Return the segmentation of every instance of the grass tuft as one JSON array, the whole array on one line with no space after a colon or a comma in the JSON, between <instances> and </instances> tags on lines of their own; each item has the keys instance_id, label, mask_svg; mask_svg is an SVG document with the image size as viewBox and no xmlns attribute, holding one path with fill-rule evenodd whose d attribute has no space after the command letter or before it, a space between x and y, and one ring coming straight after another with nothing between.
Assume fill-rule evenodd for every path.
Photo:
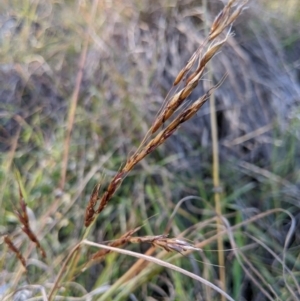
<instances>
[{"instance_id":1,"label":"grass tuft","mask_svg":"<svg viewBox=\"0 0 300 301\"><path fill-rule=\"evenodd\" d=\"M0 16L0 208L0 272L0 300L125 300L220 300L221 296L230 300L299 300L299 264L299 174L299 95L297 43L296 8L290 19L283 19L291 13L284 12L275 20L276 1L271 4L264 2L265 10L255 1L231 0L223 2L208 2L205 14L204 2L186 0L180 1L86 1L70 2L24 0L21 5L19 1L1 1L0 9L6 13ZM212 132L217 133L220 164L218 185L212 177ZM210 126L208 104L215 97L215 128ZM221 194L219 208L212 206L216 194ZM220 270L224 271L225 277L220 277Z\"/></svg>"}]
</instances>

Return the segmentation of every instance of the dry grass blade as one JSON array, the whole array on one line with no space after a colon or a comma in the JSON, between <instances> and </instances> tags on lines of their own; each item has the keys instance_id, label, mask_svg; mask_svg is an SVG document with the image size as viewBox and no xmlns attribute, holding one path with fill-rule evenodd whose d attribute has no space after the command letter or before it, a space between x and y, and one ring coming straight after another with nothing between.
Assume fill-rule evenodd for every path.
<instances>
[{"instance_id":1,"label":"dry grass blade","mask_svg":"<svg viewBox=\"0 0 300 301\"><path fill-rule=\"evenodd\" d=\"M63 275L67 269L67 266L73 257L74 254L80 249L81 243L78 243L70 252L67 257L64 261L58 274L51 289L49 293L48 299L51 300L54 296L59 286L59 284L63 276Z\"/></svg>"},{"instance_id":2,"label":"dry grass blade","mask_svg":"<svg viewBox=\"0 0 300 301\"><path fill-rule=\"evenodd\" d=\"M20 186L19 188L20 206L21 210L17 210L16 213L17 217L18 217L21 224L23 225L21 229L28 237L32 242L34 242L37 248L40 252L43 258L46 258L46 253L42 246L41 245L38 239L31 229L29 224L29 220L26 208L28 206L27 205L24 200L21 190Z\"/></svg>"},{"instance_id":3,"label":"dry grass blade","mask_svg":"<svg viewBox=\"0 0 300 301\"><path fill-rule=\"evenodd\" d=\"M219 293L224 296L229 300L234 301L230 296L218 287L212 283L201 277L197 275L187 271L172 264L166 262L157 258L134 252L117 248L112 247L105 245L95 243L87 240L83 240L82 243L83 244L92 246L105 249L127 255L146 260L147 261L154 263L167 268L181 273L206 285L210 287ZM105 294L104 294L101 299L106 298Z\"/></svg>"}]
</instances>

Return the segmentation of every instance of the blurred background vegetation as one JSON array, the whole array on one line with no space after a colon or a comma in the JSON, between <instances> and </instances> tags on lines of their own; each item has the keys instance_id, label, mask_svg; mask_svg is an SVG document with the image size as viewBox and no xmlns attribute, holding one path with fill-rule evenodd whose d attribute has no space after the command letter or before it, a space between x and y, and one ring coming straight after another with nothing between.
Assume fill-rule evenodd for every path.
<instances>
[{"instance_id":1,"label":"blurred background vegetation","mask_svg":"<svg viewBox=\"0 0 300 301\"><path fill-rule=\"evenodd\" d=\"M94 8L92 1L28 0L2 0L0 6L0 235L9 234L28 260L28 274L22 274L20 264L1 240L0 259L0 294L32 284L40 284L47 290L54 281L63 260L80 238L84 227L84 212L93 186L101 180L104 186L139 144L170 89L177 74L204 39L207 19L210 23L223 6L221 1L208 1L208 15L201 1L186 0L142 1L98 0ZM226 291L236 300L300 300L300 238L299 234L300 210L300 8L297 0L281 1L251 1L233 27L234 35L211 64L213 81L217 82L227 72L228 80L215 92L221 165L220 174L222 185L222 212L232 226L237 225L232 231L240 254L238 259L233 251L225 251ZM186 124L164 145L140 163L126 179L112 201L99 217L89 237L91 241L102 242L117 238L130 229L143 225L138 235L162 235L176 205L184 197L195 195L181 205L173 221L170 236L176 237L186 230L184 237L194 243L203 242L203 253L194 253L185 257L164 253L163 258L218 284L217 240L208 241L217 233L213 197L211 135L208 103L194 118ZM220 300L214 292L180 274L152 265L144 273L114 292L113 300ZM132 257L113 254L65 284L63 294L67 297L82 297L98 289L108 290L136 261ZM19 222L14 212L19 205L18 178L28 207L32 225L47 253L45 263L21 231ZM194 91L191 100L200 95L209 82L206 74L202 85ZM140 253L147 251L148 245L125 246ZM39 296L41 292L28 289L24 300ZM73 108L75 115L70 141L67 136ZM81 264L93 251L87 247L82 253ZM225 250L233 247L224 235ZM68 159L63 154L68 145ZM98 290L94 295L100 298L102 292Z\"/></svg>"}]
</instances>

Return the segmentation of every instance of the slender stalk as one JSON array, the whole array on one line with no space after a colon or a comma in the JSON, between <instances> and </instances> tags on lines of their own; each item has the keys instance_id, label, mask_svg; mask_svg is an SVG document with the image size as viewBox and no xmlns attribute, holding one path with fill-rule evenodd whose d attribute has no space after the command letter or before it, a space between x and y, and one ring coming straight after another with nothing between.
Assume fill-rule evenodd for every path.
<instances>
[{"instance_id":1,"label":"slender stalk","mask_svg":"<svg viewBox=\"0 0 300 301\"><path fill-rule=\"evenodd\" d=\"M77 244L68 255L61 268L60 271L57 276L53 286L50 292L49 293L49 298L48 296L49 301L53 300L53 299L55 296L56 292L59 287L60 282L65 272L68 268L68 264L74 255L78 250L80 248L81 242Z\"/></svg>"},{"instance_id":2,"label":"slender stalk","mask_svg":"<svg viewBox=\"0 0 300 301\"><path fill-rule=\"evenodd\" d=\"M60 183L60 189L63 190L65 184L66 178L66 173L69 153L69 149L71 137L72 132L74 123L76 110L78 101L81 84L82 81L84 68L86 60L88 47L89 43L89 34L87 34L83 46L82 52L80 58L78 72L77 74L75 88L71 99L68 117L67 128L64 144L64 148L62 164ZM98 4L98 0L96 0L93 2L91 14L88 25L88 32L92 23L95 18L95 16Z\"/></svg>"},{"instance_id":3,"label":"slender stalk","mask_svg":"<svg viewBox=\"0 0 300 301\"><path fill-rule=\"evenodd\" d=\"M86 39L83 48L80 59L79 68L77 75L75 88L71 99L69 110L66 135L64 142L64 148L61 173L60 185L60 189L63 190L65 184L66 178L66 173L68 161L69 153L69 149L70 145L71 135L73 128L78 99L81 84L83 75L83 71L85 63L87 53L88 45L88 39Z\"/></svg>"},{"instance_id":4,"label":"slender stalk","mask_svg":"<svg viewBox=\"0 0 300 301\"><path fill-rule=\"evenodd\" d=\"M211 93L210 98L210 120L211 126L212 148L213 159L212 164L212 172L214 189L214 193L215 209L218 216L222 216L221 202L220 187L219 164L219 156L218 137L217 120L216 111L215 98L214 93ZM226 285L226 281L224 263L224 252L223 239L221 235L219 235L217 240L218 250L219 276L221 287L225 292ZM208 6L207 0L204 0L203 3L206 19L206 24L205 28L207 34L210 27L209 21ZM208 65L209 77L209 81L213 81L213 69L210 61ZM219 217L217 220L217 234L222 230L222 222ZM222 295L222 301L227 299Z\"/></svg>"},{"instance_id":5,"label":"slender stalk","mask_svg":"<svg viewBox=\"0 0 300 301\"><path fill-rule=\"evenodd\" d=\"M213 163L213 176L214 194L215 208L216 212L219 217L222 215L221 200L220 188L219 165L219 155L218 138L217 123L216 116L215 99L214 94L211 94L210 99L210 113L211 119L212 141ZM226 283L224 254L223 237L220 235L218 238L218 251L219 249L218 255L219 273L220 281L222 284L222 288L225 292ZM217 221L217 228L218 234L222 229L222 222L220 218ZM225 301L225 297L223 295L221 299Z\"/></svg>"}]
</instances>

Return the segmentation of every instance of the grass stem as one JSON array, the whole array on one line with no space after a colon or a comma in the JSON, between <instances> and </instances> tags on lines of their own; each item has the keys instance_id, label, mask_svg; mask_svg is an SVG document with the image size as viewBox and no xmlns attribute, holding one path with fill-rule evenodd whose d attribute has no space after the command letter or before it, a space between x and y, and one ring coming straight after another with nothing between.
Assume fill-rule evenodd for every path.
<instances>
[{"instance_id":1,"label":"grass stem","mask_svg":"<svg viewBox=\"0 0 300 301\"><path fill-rule=\"evenodd\" d=\"M221 203L220 187L219 164L219 155L218 138L217 119L216 112L215 97L213 92L209 97L210 109L211 137L212 137L212 153L213 157L212 164L212 171L214 191L214 195L215 209L218 216L222 216ZM225 291L226 286L226 281L224 263L224 254L223 239L221 235L217 238L218 251L219 276L221 287ZM210 26L209 22L208 5L207 0L203 2L204 11L205 9L206 23L205 29L208 34ZM209 62L208 67L209 75L209 81L213 81L213 70L211 62ZM217 232L221 231L222 223L221 219L217 219ZM222 301L225 301L225 297L222 295Z\"/></svg>"}]
</instances>

